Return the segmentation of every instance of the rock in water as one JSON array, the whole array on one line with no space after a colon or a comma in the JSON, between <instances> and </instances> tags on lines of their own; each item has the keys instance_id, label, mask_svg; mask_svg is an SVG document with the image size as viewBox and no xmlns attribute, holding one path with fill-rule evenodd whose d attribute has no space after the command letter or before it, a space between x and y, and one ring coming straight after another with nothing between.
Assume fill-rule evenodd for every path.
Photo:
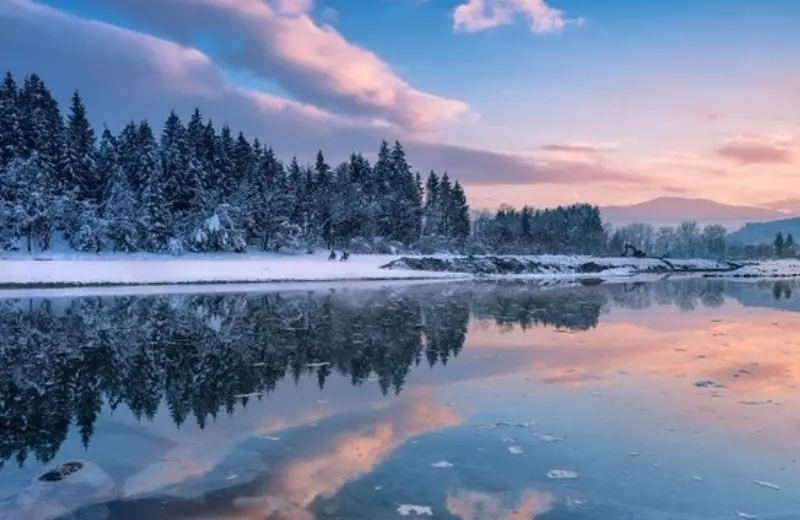
<instances>
[{"instance_id":1,"label":"rock in water","mask_svg":"<svg viewBox=\"0 0 800 520\"><path fill-rule=\"evenodd\" d=\"M5 504L0 504L0 520L49 520L78 518L82 519L101 520L107 517L108 511L104 504L116 498L116 487L111 477L96 464L83 460L76 460L54 466L38 477L14 499ZM76 517L72 516L80 510L82 514Z\"/></svg>"}]
</instances>

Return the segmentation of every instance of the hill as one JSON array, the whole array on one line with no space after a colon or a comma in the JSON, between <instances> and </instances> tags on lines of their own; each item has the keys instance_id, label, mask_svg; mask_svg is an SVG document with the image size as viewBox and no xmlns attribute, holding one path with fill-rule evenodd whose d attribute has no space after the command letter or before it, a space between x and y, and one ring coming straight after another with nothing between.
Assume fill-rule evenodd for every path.
<instances>
[{"instance_id":1,"label":"hill","mask_svg":"<svg viewBox=\"0 0 800 520\"><path fill-rule=\"evenodd\" d=\"M764 222L753 222L745 224L743 227L728 235L729 240L742 243L748 245L754 245L767 243L771 243L777 234L781 233L785 235L792 234L796 239L800 237L800 217L796 217Z\"/></svg>"},{"instance_id":2,"label":"hill","mask_svg":"<svg viewBox=\"0 0 800 520\"><path fill-rule=\"evenodd\" d=\"M617 226L635 222L649 223L655 226L675 226L684 221L692 220L697 221L699 225L714 224L720 224L729 229L735 229L748 223L778 219L787 216L777 209L749 206L738 206L725 204L706 199L674 197L661 197L633 205L608 206L600 208L603 219Z\"/></svg>"}]
</instances>

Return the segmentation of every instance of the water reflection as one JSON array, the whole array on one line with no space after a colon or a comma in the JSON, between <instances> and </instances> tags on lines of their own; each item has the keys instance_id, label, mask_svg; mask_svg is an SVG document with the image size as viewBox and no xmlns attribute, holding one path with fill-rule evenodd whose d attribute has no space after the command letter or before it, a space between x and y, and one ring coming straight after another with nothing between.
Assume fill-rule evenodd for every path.
<instances>
[{"instance_id":1,"label":"water reflection","mask_svg":"<svg viewBox=\"0 0 800 520\"><path fill-rule=\"evenodd\" d=\"M18 466L52 461L71 437L78 437L87 451L92 445L98 421L118 410L130 411L136 421L167 421L175 427L218 430L218 439L194 437L191 429L179 444L161 437L148 440L149 449L169 454L124 480L122 496L145 498L114 511L114 518L271 518L311 519L385 512L386 505L347 503L354 477L386 470L386 458L424 434L464 425L465 416L483 413L501 398L484 390L472 395L477 380L524 372L526 381L575 386L608 381L613 377L669 376L681 390L721 396L720 391L696 389L691 383L702 376L746 397L724 400L708 415L708 404L674 410L676 416L704 422L713 417L737 417L728 407L745 404L758 416L761 404L781 402L800 374L794 364L799 326L788 318L781 326L747 314L749 309L800 310L791 282L742 284L684 278L680 281L534 290L526 283L413 286L367 290L213 295L2 300L0 308L0 464L14 460ZM520 519L549 514L558 501L544 486L490 493L491 485L482 480L447 490L444 507L452 518ZM324 388L343 378L355 389L374 385L382 395L403 395L403 400L370 401L366 407L309 412L307 406L289 401L292 390L274 396L283 379ZM201 496L215 489L202 479L213 473L217 487L236 487L226 498L197 506L180 499L166 504L162 495ZM260 405L256 427L224 429L214 423L220 416L243 417ZM443 403L436 386L468 380L457 406ZM763 417L766 434L786 440L786 434L772 417ZM724 307L739 317L722 321L700 311ZM291 453L272 439L292 436ZM769 337L774 348L767 352L757 338ZM459 369L441 368L459 357ZM429 372L414 368L421 365L438 368ZM661 383L657 390L665 393L671 386ZM325 506L317 517L308 511ZM464 460L457 467L480 463ZM418 384L406 388L413 376Z\"/></svg>"}]
</instances>

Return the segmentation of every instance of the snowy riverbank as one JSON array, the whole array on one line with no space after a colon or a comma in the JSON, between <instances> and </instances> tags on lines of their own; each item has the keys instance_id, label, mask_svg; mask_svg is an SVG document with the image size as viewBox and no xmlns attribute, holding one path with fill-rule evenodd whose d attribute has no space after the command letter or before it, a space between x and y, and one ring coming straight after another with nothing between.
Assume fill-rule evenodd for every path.
<instances>
[{"instance_id":1,"label":"snowy riverbank","mask_svg":"<svg viewBox=\"0 0 800 520\"><path fill-rule=\"evenodd\" d=\"M484 257L434 256L354 255L346 262L328 261L325 253L309 255L286 255L264 254L238 255L190 255L175 257L163 255L41 255L34 257L14 257L0 260L0 289L48 288L220 284L260 284L264 283L431 280L462 280L494 278L589 278L602 280L643 275L680 274L700 274L730 278L782 278L800 276L800 262L788 260L756 263L740 267L728 263L709 260L668 260L555 255L531 256L488 256Z\"/></svg>"}]
</instances>

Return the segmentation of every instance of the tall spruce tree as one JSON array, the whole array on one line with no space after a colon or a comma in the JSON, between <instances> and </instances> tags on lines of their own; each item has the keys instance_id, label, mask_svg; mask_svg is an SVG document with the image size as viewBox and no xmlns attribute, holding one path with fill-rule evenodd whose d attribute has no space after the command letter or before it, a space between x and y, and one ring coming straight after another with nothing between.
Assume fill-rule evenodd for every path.
<instances>
[{"instance_id":1,"label":"tall spruce tree","mask_svg":"<svg viewBox=\"0 0 800 520\"><path fill-rule=\"evenodd\" d=\"M139 206L139 241L149 251L165 252L169 250L170 241L173 237L170 214L165 194L165 184L164 172L159 147L151 127L147 122L143 120L138 129L140 147L138 153L137 169L138 177L142 182Z\"/></svg>"},{"instance_id":2,"label":"tall spruce tree","mask_svg":"<svg viewBox=\"0 0 800 520\"><path fill-rule=\"evenodd\" d=\"M13 76L8 71L0 85L0 170L16 158L23 157L23 140L21 122L19 91L17 84Z\"/></svg>"}]
</instances>

